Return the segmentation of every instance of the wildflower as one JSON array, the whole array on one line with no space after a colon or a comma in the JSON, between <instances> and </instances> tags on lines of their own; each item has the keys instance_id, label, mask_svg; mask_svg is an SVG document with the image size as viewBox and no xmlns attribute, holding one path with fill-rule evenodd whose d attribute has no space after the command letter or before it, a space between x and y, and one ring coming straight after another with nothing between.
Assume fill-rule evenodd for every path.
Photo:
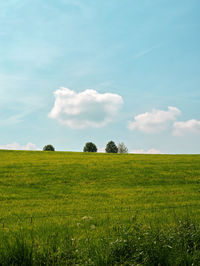
<instances>
[{"instance_id":1,"label":"wildflower","mask_svg":"<svg viewBox=\"0 0 200 266\"><path fill-rule=\"evenodd\" d=\"M95 225L91 225L90 228L91 229L95 229Z\"/></svg>"},{"instance_id":2,"label":"wildflower","mask_svg":"<svg viewBox=\"0 0 200 266\"><path fill-rule=\"evenodd\" d=\"M83 219L81 220L87 220L88 219L89 220L93 218L90 216L85 216L81 218Z\"/></svg>"}]
</instances>

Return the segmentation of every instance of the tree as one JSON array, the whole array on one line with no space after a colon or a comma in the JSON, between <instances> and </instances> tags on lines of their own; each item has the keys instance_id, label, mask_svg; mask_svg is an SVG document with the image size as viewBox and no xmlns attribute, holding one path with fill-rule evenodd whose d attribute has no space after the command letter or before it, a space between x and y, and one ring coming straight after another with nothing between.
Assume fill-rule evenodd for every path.
<instances>
[{"instance_id":1,"label":"tree","mask_svg":"<svg viewBox=\"0 0 200 266\"><path fill-rule=\"evenodd\" d=\"M55 147L54 149L53 145L49 144L45 146L44 145L43 151L55 151Z\"/></svg>"},{"instance_id":2,"label":"tree","mask_svg":"<svg viewBox=\"0 0 200 266\"><path fill-rule=\"evenodd\" d=\"M118 151L118 149L116 145L113 141L111 141L107 143L105 151L107 152L105 153L117 153Z\"/></svg>"},{"instance_id":3,"label":"tree","mask_svg":"<svg viewBox=\"0 0 200 266\"><path fill-rule=\"evenodd\" d=\"M119 143L118 146L118 153L128 153L128 149L123 142L121 143Z\"/></svg>"},{"instance_id":4,"label":"tree","mask_svg":"<svg viewBox=\"0 0 200 266\"><path fill-rule=\"evenodd\" d=\"M83 151L86 152L97 152L97 148L95 144L91 142L87 142L84 147Z\"/></svg>"}]
</instances>

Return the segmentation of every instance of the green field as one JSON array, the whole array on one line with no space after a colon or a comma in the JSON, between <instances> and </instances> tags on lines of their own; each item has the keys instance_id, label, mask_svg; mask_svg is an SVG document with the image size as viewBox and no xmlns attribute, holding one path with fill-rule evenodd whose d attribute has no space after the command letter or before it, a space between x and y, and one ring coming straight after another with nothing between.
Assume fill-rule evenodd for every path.
<instances>
[{"instance_id":1,"label":"green field","mask_svg":"<svg viewBox=\"0 0 200 266\"><path fill-rule=\"evenodd\" d=\"M116 225L129 225L135 221L139 224L157 226L164 228L175 225L177 221L189 218L198 223L200 219L200 155L150 155L116 154L79 153L67 152L42 152L20 151L0 151L0 236L5 237L17 232L34 232L38 239L42 239L56 230L61 231L67 229L74 238L79 237L80 241L85 239L88 235L97 239L102 235L106 236L112 232Z\"/></svg>"}]
</instances>

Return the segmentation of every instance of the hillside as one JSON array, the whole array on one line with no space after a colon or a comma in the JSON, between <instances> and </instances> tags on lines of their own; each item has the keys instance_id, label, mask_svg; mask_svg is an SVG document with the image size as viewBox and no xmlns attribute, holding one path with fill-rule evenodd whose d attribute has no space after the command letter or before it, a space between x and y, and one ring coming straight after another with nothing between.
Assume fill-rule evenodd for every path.
<instances>
[{"instance_id":1,"label":"hillside","mask_svg":"<svg viewBox=\"0 0 200 266\"><path fill-rule=\"evenodd\" d=\"M74 216L97 215L108 212L113 212L112 217L119 216L120 212L124 212L122 217L130 216L130 211L134 213L137 212L138 217L142 216L145 211L145 217L147 218L155 215L166 221L165 213L168 213L168 218L171 219L169 213L174 211L182 213L186 211L193 212L195 216L199 216L200 192L200 155L162 155L104 154L61 152L42 152L20 151L0 151L0 199L1 203L0 208L0 216L9 226L19 218L64 215L72 215L70 219L75 219Z\"/></svg>"},{"instance_id":2,"label":"hillside","mask_svg":"<svg viewBox=\"0 0 200 266\"><path fill-rule=\"evenodd\" d=\"M200 213L199 209L200 203L200 155L144 155L122 154L108 154L56 152L4 151L0 151L0 251L0 266L13 265L109 265L200 265Z\"/></svg>"}]
</instances>

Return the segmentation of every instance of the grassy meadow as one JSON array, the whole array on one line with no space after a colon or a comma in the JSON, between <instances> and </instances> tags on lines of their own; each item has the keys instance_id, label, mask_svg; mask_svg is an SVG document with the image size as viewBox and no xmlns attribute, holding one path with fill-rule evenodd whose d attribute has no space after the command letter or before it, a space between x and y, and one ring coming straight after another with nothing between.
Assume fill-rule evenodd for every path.
<instances>
[{"instance_id":1,"label":"grassy meadow","mask_svg":"<svg viewBox=\"0 0 200 266\"><path fill-rule=\"evenodd\" d=\"M157 254L157 258L163 258L161 265L191 265L199 259L200 234L198 225L200 220L200 155L150 155L83 153L65 152L2 151L0 153L0 232L1 244L0 265L139 265L159 265L159 259L154 262L155 256L150 254L147 247L143 245L139 253L131 249L134 245L136 235L140 234L137 239L143 239L143 243L149 243L151 249L154 238L161 237L167 246L171 247L179 242L180 246L174 248L180 251L180 258L183 258L183 247L187 246L185 234L193 230L191 234L197 238L191 242L196 242L195 252L185 253L184 261L178 260L176 264L174 260L178 255L160 245L158 250L164 254ZM133 256L129 254L139 254L143 252L148 255ZM171 239L177 239L172 243L167 243ZM27 258L31 259L26 264ZM6 260L12 257L16 259ZM149 236L148 242L145 237ZM124 244L120 242L123 238ZM171 252L169 256L166 252ZM184 264L185 260L189 264Z\"/></svg>"}]
</instances>

